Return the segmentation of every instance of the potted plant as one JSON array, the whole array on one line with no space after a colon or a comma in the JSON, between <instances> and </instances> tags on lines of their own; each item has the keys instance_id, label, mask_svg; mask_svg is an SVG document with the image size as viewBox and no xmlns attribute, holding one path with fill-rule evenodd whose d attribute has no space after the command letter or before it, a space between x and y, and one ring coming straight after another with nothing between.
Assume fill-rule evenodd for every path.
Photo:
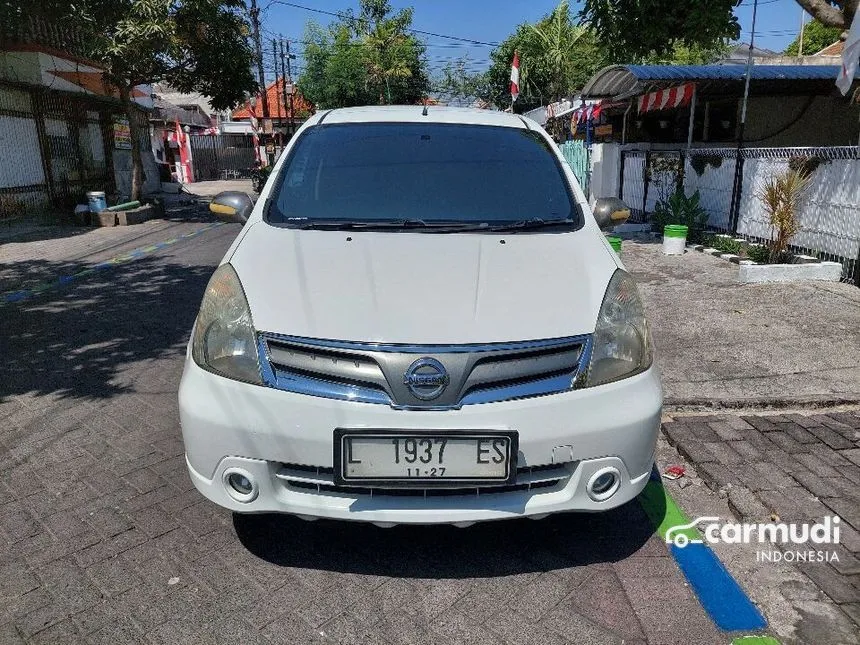
<instances>
[{"instance_id":1,"label":"potted plant","mask_svg":"<svg viewBox=\"0 0 860 645\"><path fill-rule=\"evenodd\" d=\"M700 194L698 190L690 196L686 196L682 189L677 189L668 199L658 201L652 216L652 230L659 233L664 233L666 226L674 225L687 226L687 232L686 239L694 243L699 243L703 236L708 220L708 214L700 204Z\"/></svg>"}]
</instances>

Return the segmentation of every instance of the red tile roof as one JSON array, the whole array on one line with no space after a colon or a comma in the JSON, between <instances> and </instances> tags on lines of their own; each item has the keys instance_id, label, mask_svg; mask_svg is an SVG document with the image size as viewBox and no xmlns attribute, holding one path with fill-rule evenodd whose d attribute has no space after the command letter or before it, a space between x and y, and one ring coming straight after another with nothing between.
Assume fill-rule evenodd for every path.
<instances>
[{"instance_id":1,"label":"red tile roof","mask_svg":"<svg viewBox=\"0 0 860 645\"><path fill-rule=\"evenodd\" d=\"M844 42L840 40L832 44L818 52L814 55L823 56L840 56L843 50Z\"/></svg>"},{"instance_id":2,"label":"red tile roof","mask_svg":"<svg viewBox=\"0 0 860 645\"><path fill-rule=\"evenodd\" d=\"M284 83L281 77L267 87L266 93L270 117L276 120L280 118L287 118L289 111L289 104L284 104L283 89ZM315 111L314 106L305 99L297 90L293 97L293 111L294 117L303 119ZM233 120L249 119L251 115L250 101L232 112ZM255 110L255 115L258 119L263 117L262 102L258 95Z\"/></svg>"}]
</instances>

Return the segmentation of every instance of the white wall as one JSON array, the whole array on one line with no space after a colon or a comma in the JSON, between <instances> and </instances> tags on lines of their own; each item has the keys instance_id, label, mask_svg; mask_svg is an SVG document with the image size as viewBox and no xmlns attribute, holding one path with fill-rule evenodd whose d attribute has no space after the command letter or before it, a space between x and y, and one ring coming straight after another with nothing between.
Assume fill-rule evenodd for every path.
<instances>
[{"instance_id":1,"label":"white wall","mask_svg":"<svg viewBox=\"0 0 860 645\"><path fill-rule=\"evenodd\" d=\"M45 179L35 121L31 119L20 117L0 115L0 152L0 184L1 188L35 185L44 183Z\"/></svg>"},{"instance_id":2,"label":"white wall","mask_svg":"<svg viewBox=\"0 0 860 645\"><path fill-rule=\"evenodd\" d=\"M615 143L593 144L591 154L590 202L593 206L595 200L604 197L615 197L619 194L620 145Z\"/></svg>"},{"instance_id":3,"label":"white wall","mask_svg":"<svg viewBox=\"0 0 860 645\"><path fill-rule=\"evenodd\" d=\"M729 217L731 206L732 188L735 170L735 158L721 157L717 165L705 164L702 174L698 174L691 164L688 157L685 162L684 187L686 196L692 196L698 189L700 196L700 204L709 213L708 225L718 228L728 229L730 224Z\"/></svg>"},{"instance_id":4,"label":"white wall","mask_svg":"<svg viewBox=\"0 0 860 645\"><path fill-rule=\"evenodd\" d=\"M793 245L830 253L851 259L856 258L860 247L860 160L837 160L821 163L813 173L799 213L801 231L790 241ZM757 193L765 180L788 169L788 161L784 159L746 159L744 166L744 188L741 201L738 228L739 233L769 239L771 234L768 216Z\"/></svg>"}]
</instances>

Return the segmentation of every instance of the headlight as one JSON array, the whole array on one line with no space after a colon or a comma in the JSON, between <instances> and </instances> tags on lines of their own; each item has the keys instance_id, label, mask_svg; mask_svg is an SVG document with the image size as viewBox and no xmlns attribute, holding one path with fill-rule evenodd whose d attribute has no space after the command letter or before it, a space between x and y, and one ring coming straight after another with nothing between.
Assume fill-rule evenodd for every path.
<instances>
[{"instance_id":1,"label":"headlight","mask_svg":"<svg viewBox=\"0 0 860 645\"><path fill-rule=\"evenodd\" d=\"M608 383L634 375L648 369L652 362L652 348L643 306L633 279L628 273L618 269L610 281L600 309L593 339L592 353L585 386L594 386Z\"/></svg>"},{"instance_id":2,"label":"headlight","mask_svg":"<svg viewBox=\"0 0 860 645\"><path fill-rule=\"evenodd\" d=\"M256 336L246 298L237 274L230 264L224 264L217 269L208 283L196 322L192 347L192 357L199 366L228 378L262 385L256 342Z\"/></svg>"}]
</instances>

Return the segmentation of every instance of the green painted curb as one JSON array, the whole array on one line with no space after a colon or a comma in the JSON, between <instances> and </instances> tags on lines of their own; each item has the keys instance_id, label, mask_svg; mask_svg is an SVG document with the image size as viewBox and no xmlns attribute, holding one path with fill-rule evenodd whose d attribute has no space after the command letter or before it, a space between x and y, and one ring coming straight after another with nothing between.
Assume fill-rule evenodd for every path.
<instances>
[{"instance_id":1,"label":"green painted curb","mask_svg":"<svg viewBox=\"0 0 860 645\"><path fill-rule=\"evenodd\" d=\"M641 506L656 528L657 532L665 542L667 530L671 527L689 523L689 518L666 492L661 482L651 480L648 483L639 498ZM683 534L692 539L701 539L701 535L695 527L676 531L673 535Z\"/></svg>"},{"instance_id":2,"label":"green painted curb","mask_svg":"<svg viewBox=\"0 0 860 645\"><path fill-rule=\"evenodd\" d=\"M690 519L666 491L661 481L650 480L638 498L641 506L653 524L658 535L665 541L668 529L674 526L690 523ZM741 636L733 639L730 645L781 645L780 641L769 636ZM701 539L701 535L697 528L691 527L673 533L673 536L683 534L691 539Z\"/></svg>"},{"instance_id":3,"label":"green painted curb","mask_svg":"<svg viewBox=\"0 0 860 645\"><path fill-rule=\"evenodd\" d=\"M774 638L767 636L744 636L736 638L731 641L731 645L781 645L780 641Z\"/></svg>"}]
</instances>

